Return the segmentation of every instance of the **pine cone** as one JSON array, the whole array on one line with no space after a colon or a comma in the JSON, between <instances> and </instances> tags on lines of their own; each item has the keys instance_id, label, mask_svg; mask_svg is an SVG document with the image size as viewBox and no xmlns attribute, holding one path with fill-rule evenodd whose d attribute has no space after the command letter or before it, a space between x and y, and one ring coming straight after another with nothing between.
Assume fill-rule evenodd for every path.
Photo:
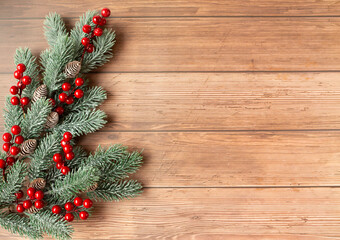
<instances>
[{"instance_id":1,"label":"pine cone","mask_svg":"<svg viewBox=\"0 0 340 240\"><path fill-rule=\"evenodd\" d=\"M81 63L78 61L73 61L69 63L68 63L65 68L65 72L64 72L66 77L69 78L74 78L79 72L81 68Z\"/></svg>"},{"instance_id":2,"label":"pine cone","mask_svg":"<svg viewBox=\"0 0 340 240\"><path fill-rule=\"evenodd\" d=\"M35 139L29 139L25 141L24 141L21 146L21 154L24 155L29 155L33 153L37 146L37 140Z\"/></svg>"},{"instance_id":3,"label":"pine cone","mask_svg":"<svg viewBox=\"0 0 340 240\"><path fill-rule=\"evenodd\" d=\"M36 101L41 98L46 98L48 93L47 87L44 83L43 85L41 85L34 91L32 99L33 102Z\"/></svg>"},{"instance_id":4,"label":"pine cone","mask_svg":"<svg viewBox=\"0 0 340 240\"><path fill-rule=\"evenodd\" d=\"M53 128L58 123L59 119L59 114L56 112L52 112L48 115L47 120L45 126L48 128Z\"/></svg>"},{"instance_id":5,"label":"pine cone","mask_svg":"<svg viewBox=\"0 0 340 240\"><path fill-rule=\"evenodd\" d=\"M29 187L32 187L36 189L37 190L41 190L45 188L46 184L46 183L45 179L41 178L38 178L34 180L29 184Z\"/></svg>"},{"instance_id":6,"label":"pine cone","mask_svg":"<svg viewBox=\"0 0 340 240\"><path fill-rule=\"evenodd\" d=\"M94 184L87 189L88 190L83 191L84 193L91 192L97 189L98 185L99 184L95 183Z\"/></svg>"},{"instance_id":7,"label":"pine cone","mask_svg":"<svg viewBox=\"0 0 340 240\"><path fill-rule=\"evenodd\" d=\"M38 209L34 206L34 205L33 203L32 207L26 210L29 214L36 213L40 210Z\"/></svg>"},{"instance_id":8,"label":"pine cone","mask_svg":"<svg viewBox=\"0 0 340 240\"><path fill-rule=\"evenodd\" d=\"M14 213L12 212L16 212L16 206L13 204L9 205L8 208L9 212Z\"/></svg>"}]
</instances>

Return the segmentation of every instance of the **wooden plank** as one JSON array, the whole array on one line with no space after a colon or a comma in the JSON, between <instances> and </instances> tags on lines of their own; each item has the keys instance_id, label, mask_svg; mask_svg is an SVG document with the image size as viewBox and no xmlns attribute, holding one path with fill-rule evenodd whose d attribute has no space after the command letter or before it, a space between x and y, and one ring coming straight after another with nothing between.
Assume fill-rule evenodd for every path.
<instances>
[{"instance_id":1,"label":"wooden plank","mask_svg":"<svg viewBox=\"0 0 340 240\"><path fill-rule=\"evenodd\" d=\"M244 1L232 0L227 1L223 0L206 1L202 0L175 0L171 1L163 0L130 0L126 1L112 0L101 0L100 2L79 0L70 1L66 0L59 0L57 4L55 1L47 0L42 5L40 0L31 0L23 1L14 0L1 2L1 18L21 18L42 17L50 11L56 11L68 17L80 15L89 9L100 9L103 7L111 8L112 16L117 17L169 16L265 16L326 16L339 15L340 5L338 1L334 0L325 0L319 1L309 0L305 1L289 0L278 1L274 0L248 0Z\"/></svg>"},{"instance_id":2,"label":"wooden plank","mask_svg":"<svg viewBox=\"0 0 340 240\"><path fill-rule=\"evenodd\" d=\"M340 139L338 132L235 132L231 133L215 132L163 132L159 133L149 132L121 132L117 133L107 132L100 132L86 136L78 143L93 151L99 144L105 146L117 143L121 143L128 146L132 149L143 149L144 165L135 177L140 180L148 187L160 187L187 186L191 187L252 186L339 186L340 178L339 171L340 167L339 152Z\"/></svg>"},{"instance_id":3,"label":"wooden plank","mask_svg":"<svg viewBox=\"0 0 340 240\"><path fill-rule=\"evenodd\" d=\"M312 240L333 239L340 239L340 233L339 225L340 219L340 190L331 188L313 189L305 189L146 189L142 196L131 200L118 203L95 203L95 215L86 221L72 223L75 227L74 239L200 239L226 240L239 239L243 240L258 239ZM13 236L9 236L5 230L0 229L0 239L19 239Z\"/></svg>"},{"instance_id":4,"label":"wooden plank","mask_svg":"<svg viewBox=\"0 0 340 240\"><path fill-rule=\"evenodd\" d=\"M119 131L123 130L137 131L206 130L267 130L340 129L340 83L339 79L340 73L210 73L107 73L103 74L93 74L89 76L93 85L103 86L108 92L108 98L101 107L108 115L109 122L103 130L107 131ZM9 88L14 82L11 74L0 74L0 103L4 102L5 96L9 94ZM1 130L3 123L2 116L0 122Z\"/></svg>"},{"instance_id":5,"label":"wooden plank","mask_svg":"<svg viewBox=\"0 0 340 240\"><path fill-rule=\"evenodd\" d=\"M267 18L144 18L110 19L109 26L117 30L117 44L114 49L115 59L100 70L102 71L229 71L317 71L340 70L340 48L338 42L340 35L340 18ZM22 19L20 20L1 20L0 25L0 30L7 33L0 39L0 66L1 72L13 72L11 57L18 46L28 46L32 48L34 53L38 53L46 47L46 43L43 37L42 19Z\"/></svg>"}]
</instances>

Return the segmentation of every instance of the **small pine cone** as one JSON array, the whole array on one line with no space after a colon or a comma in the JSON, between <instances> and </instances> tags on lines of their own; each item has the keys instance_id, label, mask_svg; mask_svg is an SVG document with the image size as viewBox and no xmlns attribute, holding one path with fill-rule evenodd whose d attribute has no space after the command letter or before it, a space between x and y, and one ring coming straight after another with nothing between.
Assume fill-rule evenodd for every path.
<instances>
[{"instance_id":1,"label":"small pine cone","mask_svg":"<svg viewBox=\"0 0 340 240\"><path fill-rule=\"evenodd\" d=\"M30 207L32 208L27 209L27 212L30 214L36 213L40 210L38 209L34 206L34 204Z\"/></svg>"},{"instance_id":2,"label":"small pine cone","mask_svg":"<svg viewBox=\"0 0 340 240\"><path fill-rule=\"evenodd\" d=\"M88 189L84 191L84 193L91 192L97 189L98 185L99 184L95 183L93 185L88 188Z\"/></svg>"},{"instance_id":3,"label":"small pine cone","mask_svg":"<svg viewBox=\"0 0 340 240\"><path fill-rule=\"evenodd\" d=\"M29 184L29 187L32 187L36 189L37 190L41 190L45 188L46 184L46 183L45 179L41 178L38 178L34 180Z\"/></svg>"},{"instance_id":4,"label":"small pine cone","mask_svg":"<svg viewBox=\"0 0 340 240\"><path fill-rule=\"evenodd\" d=\"M37 146L37 140L35 139L29 139L25 141L24 141L21 146L21 154L24 155L29 155L33 153Z\"/></svg>"},{"instance_id":5,"label":"small pine cone","mask_svg":"<svg viewBox=\"0 0 340 240\"><path fill-rule=\"evenodd\" d=\"M69 78L74 78L79 72L81 68L81 63L78 61L73 61L69 63L68 63L65 68L65 72L64 72L66 77Z\"/></svg>"},{"instance_id":6,"label":"small pine cone","mask_svg":"<svg viewBox=\"0 0 340 240\"><path fill-rule=\"evenodd\" d=\"M33 94L32 101L34 102L41 98L46 98L48 93L47 87L44 83L43 85L41 85L35 90Z\"/></svg>"},{"instance_id":7,"label":"small pine cone","mask_svg":"<svg viewBox=\"0 0 340 240\"><path fill-rule=\"evenodd\" d=\"M16 212L16 206L13 204L9 205L8 208L9 212L14 213L12 212Z\"/></svg>"},{"instance_id":8,"label":"small pine cone","mask_svg":"<svg viewBox=\"0 0 340 240\"><path fill-rule=\"evenodd\" d=\"M53 128L58 123L59 119L59 114L56 112L52 112L48 115L47 120L45 126L48 128Z\"/></svg>"}]
</instances>

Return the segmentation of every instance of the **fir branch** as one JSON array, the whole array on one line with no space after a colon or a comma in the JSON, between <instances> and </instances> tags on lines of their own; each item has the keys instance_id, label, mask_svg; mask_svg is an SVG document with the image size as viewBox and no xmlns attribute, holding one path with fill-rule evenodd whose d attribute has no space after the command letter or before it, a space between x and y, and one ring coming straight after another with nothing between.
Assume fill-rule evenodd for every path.
<instances>
[{"instance_id":1,"label":"fir branch","mask_svg":"<svg viewBox=\"0 0 340 240\"><path fill-rule=\"evenodd\" d=\"M31 84L27 85L23 91L22 96L26 96L31 97L36 88L38 87L39 83L39 66L37 62L36 61L36 57L32 55L30 49L26 48L18 48L15 53L14 60L15 65L22 63L26 66L26 71L25 69L24 75L30 76L32 81L31 80Z\"/></svg>"},{"instance_id":2,"label":"fir branch","mask_svg":"<svg viewBox=\"0 0 340 240\"><path fill-rule=\"evenodd\" d=\"M76 101L72 105L68 105L66 109L70 112L75 111L80 112L84 110L91 109L93 109L100 105L107 97L105 90L101 87L95 86L96 87L92 87L84 89L84 96L80 99Z\"/></svg>"},{"instance_id":3,"label":"fir branch","mask_svg":"<svg viewBox=\"0 0 340 240\"><path fill-rule=\"evenodd\" d=\"M49 54L50 56L51 49L47 49L43 50L40 54L40 57L39 61L41 65L41 70L44 71L46 70L46 67L49 61L48 58L49 60Z\"/></svg>"},{"instance_id":4,"label":"fir branch","mask_svg":"<svg viewBox=\"0 0 340 240\"><path fill-rule=\"evenodd\" d=\"M108 62L110 58L112 58L113 54L112 52L112 48L115 43L115 32L110 29L104 29L102 36L101 36L93 41L94 49L94 51L90 54L86 54L84 57L81 70L82 73L86 73L91 71L103 65Z\"/></svg>"},{"instance_id":5,"label":"fir branch","mask_svg":"<svg viewBox=\"0 0 340 240\"><path fill-rule=\"evenodd\" d=\"M119 201L119 200L132 198L142 193L142 185L138 182L135 180L121 180L123 181L111 182L102 182L95 191L86 193L88 196L96 200L113 201L111 200Z\"/></svg>"},{"instance_id":6,"label":"fir branch","mask_svg":"<svg viewBox=\"0 0 340 240\"><path fill-rule=\"evenodd\" d=\"M68 35L65 24L60 15L56 13L48 13L50 14L46 16L44 23L44 30L45 30L44 34L49 45L52 49L57 43L57 39L60 37L67 37Z\"/></svg>"},{"instance_id":7,"label":"fir branch","mask_svg":"<svg viewBox=\"0 0 340 240\"><path fill-rule=\"evenodd\" d=\"M14 201L15 200L15 196L14 194L21 188L23 180L27 174L27 164L22 161L18 161L11 166L11 167L6 170L6 182L2 180L0 187L0 205L8 204Z\"/></svg>"},{"instance_id":8,"label":"fir branch","mask_svg":"<svg viewBox=\"0 0 340 240\"><path fill-rule=\"evenodd\" d=\"M5 128L5 132L10 132L11 129L13 125L20 125L23 119L23 112L19 105L12 105L11 102L11 97L8 96L6 99L6 105L4 111Z\"/></svg>"},{"instance_id":9,"label":"fir branch","mask_svg":"<svg viewBox=\"0 0 340 240\"><path fill-rule=\"evenodd\" d=\"M48 210L44 210L46 211L40 211L37 213L33 214L29 214L29 218L31 221L31 225L43 232L57 239L71 239L71 235L73 231L73 229L71 225L65 220L64 219L60 219L60 216L54 214L50 211Z\"/></svg>"},{"instance_id":10,"label":"fir branch","mask_svg":"<svg viewBox=\"0 0 340 240\"><path fill-rule=\"evenodd\" d=\"M47 99L41 98L43 99L38 99L37 101L32 103L31 108L27 110L27 112L26 116L23 120L21 126L22 130L22 134L25 139L35 138L39 137L40 134L43 130L45 126L46 120L47 122L47 117L51 111L52 107L51 103Z\"/></svg>"},{"instance_id":11,"label":"fir branch","mask_svg":"<svg viewBox=\"0 0 340 240\"><path fill-rule=\"evenodd\" d=\"M81 112L77 112L71 113L68 115L66 117L61 123L57 125L57 126L53 129L61 132L65 132L67 131L71 132L74 136L79 136L88 134L96 131L104 126L106 122L105 117L106 119L106 115L103 111L99 110L95 110L87 109L89 110L84 110Z\"/></svg>"},{"instance_id":12,"label":"fir branch","mask_svg":"<svg viewBox=\"0 0 340 240\"><path fill-rule=\"evenodd\" d=\"M71 168L72 169L78 169L81 165L82 167L83 162L85 162L88 156L88 154L81 146L77 146L73 148L73 151L75 155L74 159L73 159L67 163L67 166Z\"/></svg>"},{"instance_id":13,"label":"fir branch","mask_svg":"<svg viewBox=\"0 0 340 240\"><path fill-rule=\"evenodd\" d=\"M14 234L18 234L22 236L31 238L32 239L40 239L43 237L41 232L38 229L31 225L29 218L23 217L22 217L16 213L8 213L2 212L4 213L0 213L0 225L5 229L9 231Z\"/></svg>"}]
</instances>

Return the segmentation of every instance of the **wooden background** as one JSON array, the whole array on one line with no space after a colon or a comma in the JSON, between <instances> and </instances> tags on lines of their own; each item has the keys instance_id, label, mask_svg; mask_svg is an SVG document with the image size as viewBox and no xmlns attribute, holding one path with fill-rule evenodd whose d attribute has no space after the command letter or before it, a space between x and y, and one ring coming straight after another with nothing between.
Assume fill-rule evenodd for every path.
<instances>
[{"instance_id":1,"label":"wooden background","mask_svg":"<svg viewBox=\"0 0 340 240\"><path fill-rule=\"evenodd\" d=\"M40 0L10 1L0 0L0 100L2 104L13 81L12 73L15 67L12 58L17 46L29 46L36 55L47 46L42 29L43 18L50 11L58 11L71 27L78 16L88 9L111 8L112 16L107 23L118 32L114 60L91 75L94 84L105 86L110 98L101 107L109 114L110 122L103 130L80 140L90 150L98 144L124 143L132 148L144 149L145 164L135 177L143 182L145 190L141 196L133 200L116 203L96 204L96 215L85 222L75 223L74 239L234 239L247 240L288 239L293 240L340 239L340 2L333 0L158 0L85 0ZM0 239L21 239L1 230Z\"/></svg>"}]
</instances>

